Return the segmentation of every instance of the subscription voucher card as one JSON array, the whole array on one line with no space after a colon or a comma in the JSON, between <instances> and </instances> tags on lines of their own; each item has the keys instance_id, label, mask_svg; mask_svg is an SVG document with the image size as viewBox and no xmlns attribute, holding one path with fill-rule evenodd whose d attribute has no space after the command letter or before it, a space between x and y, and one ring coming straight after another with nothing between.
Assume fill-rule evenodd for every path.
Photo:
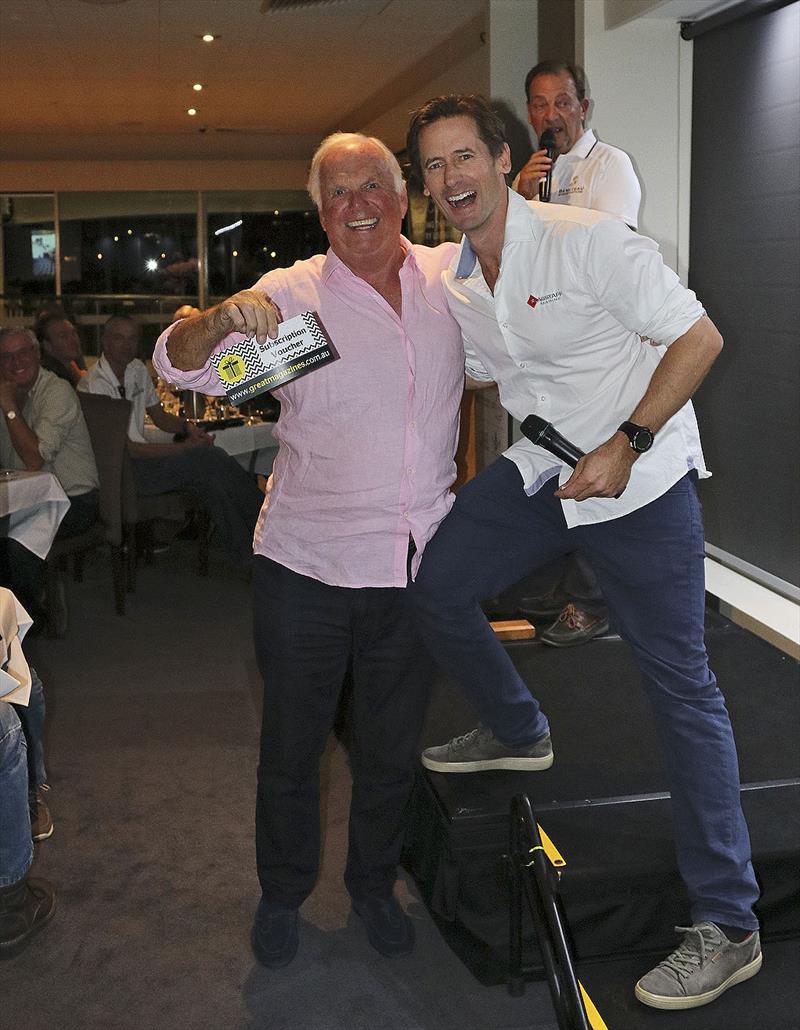
<instances>
[{"instance_id":1,"label":"subscription voucher card","mask_svg":"<svg viewBox=\"0 0 800 1030\"><path fill-rule=\"evenodd\" d=\"M226 347L210 357L230 404L237 405L313 371L335 360L339 357L316 312L309 311L280 323L278 337L260 344L253 336Z\"/></svg>"}]
</instances>

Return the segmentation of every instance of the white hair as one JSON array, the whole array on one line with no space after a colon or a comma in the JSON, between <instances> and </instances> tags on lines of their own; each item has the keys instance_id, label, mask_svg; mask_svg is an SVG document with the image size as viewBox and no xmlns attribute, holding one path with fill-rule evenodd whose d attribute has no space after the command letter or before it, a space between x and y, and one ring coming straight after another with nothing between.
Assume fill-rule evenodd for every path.
<instances>
[{"instance_id":1,"label":"white hair","mask_svg":"<svg viewBox=\"0 0 800 1030\"><path fill-rule=\"evenodd\" d=\"M377 138L358 133L336 132L326 137L319 146L312 158L307 186L308 191L316 207L319 208L321 203L321 189L320 185L321 171L321 164L326 155L333 149L343 144L367 142L376 146L381 152L387 168L393 179L397 193L402 194L405 187L403 176L400 166L395 156L383 142Z\"/></svg>"},{"instance_id":2,"label":"white hair","mask_svg":"<svg viewBox=\"0 0 800 1030\"><path fill-rule=\"evenodd\" d=\"M30 329L26 328L9 327L7 328L0 328L0 343L14 336L21 336L27 339L35 348L37 352L40 352L40 344L34 333Z\"/></svg>"}]
</instances>

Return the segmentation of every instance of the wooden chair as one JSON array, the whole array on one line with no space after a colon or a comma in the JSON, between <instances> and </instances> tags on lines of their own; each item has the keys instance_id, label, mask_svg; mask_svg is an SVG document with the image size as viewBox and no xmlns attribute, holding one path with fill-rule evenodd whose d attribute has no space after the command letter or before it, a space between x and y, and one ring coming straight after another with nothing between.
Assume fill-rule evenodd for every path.
<instances>
[{"instance_id":1,"label":"wooden chair","mask_svg":"<svg viewBox=\"0 0 800 1030\"><path fill-rule=\"evenodd\" d=\"M87 552L105 543L110 547L115 610L120 616L125 614L126 568L131 532L123 517L124 499L123 469L127 451L127 436L131 405L129 401L80 392L78 396L87 426L97 466L99 479L99 522L83 533L69 538L54 541L46 563L46 590L49 636L63 636L65 627L58 623L64 619L55 601L58 589L58 571L68 556L73 558L74 578L80 582L82 578L82 559Z\"/></svg>"}]
</instances>

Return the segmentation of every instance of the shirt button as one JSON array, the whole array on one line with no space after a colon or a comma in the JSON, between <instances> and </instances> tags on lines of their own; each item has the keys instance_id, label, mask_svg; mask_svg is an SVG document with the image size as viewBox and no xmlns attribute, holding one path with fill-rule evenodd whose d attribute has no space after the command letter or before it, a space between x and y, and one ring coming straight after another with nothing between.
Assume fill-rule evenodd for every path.
<instances>
[{"instance_id":1,"label":"shirt button","mask_svg":"<svg viewBox=\"0 0 800 1030\"><path fill-rule=\"evenodd\" d=\"M500 324L503 329L508 329L509 327L508 323L507 322L504 322Z\"/></svg>"},{"instance_id":2,"label":"shirt button","mask_svg":"<svg viewBox=\"0 0 800 1030\"><path fill-rule=\"evenodd\" d=\"M407 472L409 475L414 473L415 472L415 468L414 466L410 466L407 468Z\"/></svg>"},{"instance_id":3,"label":"shirt button","mask_svg":"<svg viewBox=\"0 0 800 1030\"><path fill-rule=\"evenodd\" d=\"M416 422L415 420L411 420L409 423L410 428L416 428L417 423Z\"/></svg>"},{"instance_id":4,"label":"shirt button","mask_svg":"<svg viewBox=\"0 0 800 1030\"><path fill-rule=\"evenodd\" d=\"M519 366L522 369L526 369L527 367L527 363L525 362L521 362L520 361Z\"/></svg>"},{"instance_id":5,"label":"shirt button","mask_svg":"<svg viewBox=\"0 0 800 1030\"><path fill-rule=\"evenodd\" d=\"M405 511L403 512L403 516L405 519L409 519L410 515L410 513L409 511Z\"/></svg>"}]
</instances>

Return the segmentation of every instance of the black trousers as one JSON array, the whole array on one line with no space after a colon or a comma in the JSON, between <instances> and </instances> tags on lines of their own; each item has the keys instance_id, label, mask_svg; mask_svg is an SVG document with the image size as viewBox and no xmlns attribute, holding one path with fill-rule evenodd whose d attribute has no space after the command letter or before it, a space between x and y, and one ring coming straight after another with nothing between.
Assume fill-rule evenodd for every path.
<instances>
[{"instance_id":1,"label":"black trousers","mask_svg":"<svg viewBox=\"0 0 800 1030\"><path fill-rule=\"evenodd\" d=\"M311 892L317 879L320 853L320 759L336 714L337 704L349 661L352 665L353 690L350 759L353 780L345 884L352 898L387 897L392 891L402 844L421 727L430 693L433 666L417 635L409 612L405 588L338 588L298 574L260 555L254 559L254 635L259 668L265 684L256 813L257 868L264 898L269 906L297 908Z\"/></svg>"}]
</instances>

